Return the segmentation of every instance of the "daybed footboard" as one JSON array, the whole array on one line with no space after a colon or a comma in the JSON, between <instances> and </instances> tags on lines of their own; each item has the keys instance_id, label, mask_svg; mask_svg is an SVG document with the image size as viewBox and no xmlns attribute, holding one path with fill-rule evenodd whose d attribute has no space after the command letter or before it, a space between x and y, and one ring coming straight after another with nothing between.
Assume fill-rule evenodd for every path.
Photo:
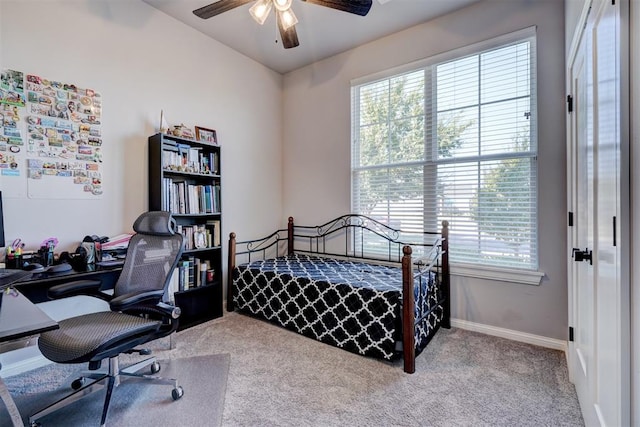
<instances>
[{"instance_id":1,"label":"daybed footboard","mask_svg":"<svg viewBox=\"0 0 640 427\"><path fill-rule=\"evenodd\" d=\"M448 244L448 224L444 220L442 233L413 233L396 230L369 218L357 215L346 215L317 227L295 226L291 217L286 230L279 230L262 239L237 242L235 234L231 232L229 242L227 308L230 312L237 307L242 311L260 317L307 336L359 354L391 360L403 355L405 372L415 372L415 357L427 344L440 326L450 328ZM365 248L364 233L373 233L381 242ZM378 254L374 259L364 254L371 248ZM383 260L379 256L383 251L386 255Z\"/></svg>"},{"instance_id":2,"label":"daybed footboard","mask_svg":"<svg viewBox=\"0 0 640 427\"><path fill-rule=\"evenodd\" d=\"M450 294L448 248L448 221L443 221L440 245L433 247L439 252L435 257L427 258L430 264L422 265L419 261L416 274L414 271L412 257L412 247L407 245L403 247L402 271L403 289L403 307L402 314L404 371L408 373L415 373L415 364L416 350L421 351L431 339L440 326L450 329ZM416 293L415 282L421 283L436 265L438 260L441 260L440 271L440 293L435 296L438 302L427 310L416 310ZM418 289L419 298L428 298L433 296L421 293L421 285ZM428 330L433 318L439 322L437 326L432 327L432 332ZM425 334L424 341L420 342L421 333ZM443 313L437 313L438 308ZM416 319L416 312L420 313Z\"/></svg>"}]
</instances>

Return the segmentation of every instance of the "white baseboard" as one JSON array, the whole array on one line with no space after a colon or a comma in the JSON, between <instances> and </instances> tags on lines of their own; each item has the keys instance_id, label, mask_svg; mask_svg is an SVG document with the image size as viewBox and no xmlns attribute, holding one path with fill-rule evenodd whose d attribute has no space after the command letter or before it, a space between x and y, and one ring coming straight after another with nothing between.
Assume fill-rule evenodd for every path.
<instances>
[{"instance_id":1,"label":"white baseboard","mask_svg":"<svg viewBox=\"0 0 640 427\"><path fill-rule=\"evenodd\" d=\"M486 334L499 337L552 349L559 350L567 353L567 342L560 340L508 329L457 319L451 318L451 326L458 328Z\"/></svg>"},{"instance_id":2,"label":"white baseboard","mask_svg":"<svg viewBox=\"0 0 640 427\"><path fill-rule=\"evenodd\" d=\"M2 368L0 371L0 376L5 378L32 370L52 363L41 354L36 346L29 347L13 351L0 355L0 363L2 364Z\"/></svg>"}]
</instances>

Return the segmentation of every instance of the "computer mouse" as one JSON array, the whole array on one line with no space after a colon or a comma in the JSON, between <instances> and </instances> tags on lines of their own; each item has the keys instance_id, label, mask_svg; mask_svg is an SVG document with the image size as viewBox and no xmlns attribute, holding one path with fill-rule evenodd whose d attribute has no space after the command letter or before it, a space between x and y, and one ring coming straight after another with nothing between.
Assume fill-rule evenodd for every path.
<instances>
[{"instance_id":1,"label":"computer mouse","mask_svg":"<svg viewBox=\"0 0 640 427\"><path fill-rule=\"evenodd\" d=\"M44 266L38 263L29 263L23 267L23 270L33 272L39 272L44 271Z\"/></svg>"},{"instance_id":2,"label":"computer mouse","mask_svg":"<svg viewBox=\"0 0 640 427\"><path fill-rule=\"evenodd\" d=\"M47 271L51 273L66 272L72 270L72 266L68 263L63 263L59 264L53 265L47 268Z\"/></svg>"}]
</instances>

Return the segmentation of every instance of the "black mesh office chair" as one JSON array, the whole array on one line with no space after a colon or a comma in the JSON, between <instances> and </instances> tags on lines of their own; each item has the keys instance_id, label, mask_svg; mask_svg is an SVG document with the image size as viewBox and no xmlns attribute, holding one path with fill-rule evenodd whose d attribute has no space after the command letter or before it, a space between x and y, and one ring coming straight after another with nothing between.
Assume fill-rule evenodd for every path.
<instances>
[{"instance_id":1,"label":"black mesh office chair","mask_svg":"<svg viewBox=\"0 0 640 427\"><path fill-rule=\"evenodd\" d=\"M134 223L134 234L130 240L125 263L112 295L100 292L100 281L90 280L76 281L53 287L48 292L53 299L75 295L92 295L109 302L111 311L92 313L62 320L59 329L42 334L37 342L44 357L58 363L89 363L89 369L71 384L74 392L31 416L28 422L37 426L37 420L95 391L106 389L101 425L105 425L113 387L119 385L122 376L133 377L173 385L172 396L175 401L182 397L183 391L176 380L135 373L149 364L153 375L161 369L154 357L142 361L121 370L118 361L119 353L131 353L150 354L150 350L134 348L138 346L176 331L178 324L179 308L168 303L168 288L172 273L182 253L183 241L182 235L174 233L175 223L169 212L156 211L142 214ZM104 359L108 359L108 372L97 372Z\"/></svg>"}]
</instances>

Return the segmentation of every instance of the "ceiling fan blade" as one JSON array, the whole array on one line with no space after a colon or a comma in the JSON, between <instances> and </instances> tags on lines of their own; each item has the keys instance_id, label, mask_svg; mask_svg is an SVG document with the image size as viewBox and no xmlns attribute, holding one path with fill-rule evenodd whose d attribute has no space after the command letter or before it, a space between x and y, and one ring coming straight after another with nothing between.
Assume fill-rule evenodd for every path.
<instances>
[{"instance_id":1,"label":"ceiling fan blade","mask_svg":"<svg viewBox=\"0 0 640 427\"><path fill-rule=\"evenodd\" d=\"M362 16L366 16L368 13L372 5L372 0L302 0L310 3L315 4L350 13Z\"/></svg>"},{"instance_id":2,"label":"ceiling fan blade","mask_svg":"<svg viewBox=\"0 0 640 427\"><path fill-rule=\"evenodd\" d=\"M278 27L280 33L283 46L286 49L293 48L299 46L299 42L296 29L295 30L295 25L290 27L289 29L285 30L281 21L279 14L276 14Z\"/></svg>"},{"instance_id":3,"label":"ceiling fan blade","mask_svg":"<svg viewBox=\"0 0 640 427\"><path fill-rule=\"evenodd\" d=\"M193 11L195 15L203 19L207 19L240 6L253 1L254 0L218 0L218 1L202 7Z\"/></svg>"}]
</instances>

